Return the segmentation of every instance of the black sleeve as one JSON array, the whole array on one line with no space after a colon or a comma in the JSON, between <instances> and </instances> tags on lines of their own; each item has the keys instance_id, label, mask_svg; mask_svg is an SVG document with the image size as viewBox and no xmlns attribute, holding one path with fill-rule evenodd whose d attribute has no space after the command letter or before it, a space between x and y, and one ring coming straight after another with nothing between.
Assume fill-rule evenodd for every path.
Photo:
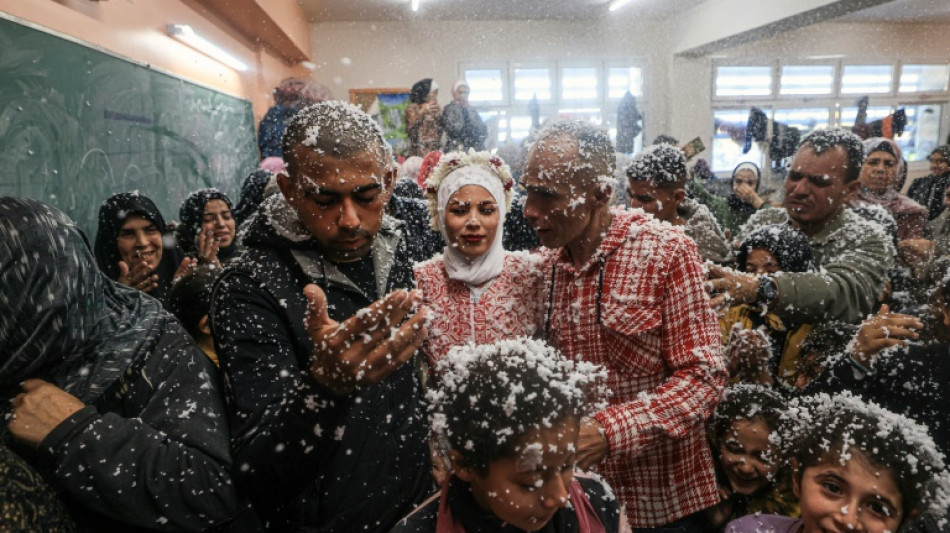
<instances>
[{"instance_id":1,"label":"black sleeve","mask_svg":"<svg viewBox=\"0 0 950 533\"><path fill-rule=\"evenodd\" d=\"M242 272L226 272L216 286L212 305L213 328L219 359L226 377L233 451L237 477L243 491L262 509L271 509L294 500L319 474L321 461L331 456L339 444L338 437L352 401L350 397L338 397L312 380L298 364L292 325L288 323L282 310L288 304L277 300L264 290L259 282Z\"/></svg>"},{"instance_id":2,"label":"black sleeve","mask_svg":"<svg viewBox=\"0 0 950 533\"><path fill-rule=\"evenodd\" d=\"M232 518L237 509L236 496L231 477L231 464L223 399L211 361L193 344L176 322L169 322L155 352L151 353L143 365L128 376L127 388L113 409L100 413L92 406L87 406L56 427L41 444L40 452L53 467L56 482L71 496L90 509L130 524L151 529L199 531Z\"/></svg>"}]
</instances>

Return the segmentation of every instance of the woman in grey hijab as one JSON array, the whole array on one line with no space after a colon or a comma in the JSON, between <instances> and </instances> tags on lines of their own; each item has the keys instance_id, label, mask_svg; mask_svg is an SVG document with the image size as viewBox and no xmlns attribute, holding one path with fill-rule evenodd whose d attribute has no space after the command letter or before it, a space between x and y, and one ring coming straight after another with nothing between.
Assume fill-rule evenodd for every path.
<instances>
[{"instance_id":1,"label":"woman in grey hijab","mask_svg":"<svg viewBox=\"0 0 950 533\"><path fill-rule=\"evenodd\" d=\"M0 196L0 421L0 435L59 491L81 529L105 531L168 530L199 531L231 519L236 510L223 401L212 365L158 301L110 280L99 271L84 235L68 217L50 206L30 200Z\"/></svg>"}]
</instances>

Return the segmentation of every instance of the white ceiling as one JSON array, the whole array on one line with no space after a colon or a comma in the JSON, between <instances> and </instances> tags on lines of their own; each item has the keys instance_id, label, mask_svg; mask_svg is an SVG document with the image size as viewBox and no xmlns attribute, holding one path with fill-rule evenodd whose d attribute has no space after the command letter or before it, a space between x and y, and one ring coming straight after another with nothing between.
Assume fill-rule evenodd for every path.
<instances>
[{"instance_id":1,"label":"white ceiling","mask_svg":"<svg viewBox=\"0 0 950 533\"><path fill-rule=\"evenodd\" d=\"M410 0L298 0L313 22L346 21L459 20L584 20L599 19L609 16L659 18L673 15L702 3L707 0L632 0L611 14L607 10L612 0L419 0L420 6L417 12L411 11Z\"/></svg>"},{"instance_id":2,"label":"white ceiling","mask_svg":"<svg viewBox=\"0 0 950 533\"><path fill-rule=\"evenodd\" d=\"M920 23L950 23L950 0L894 0L885 4L852 13L836 20L848 22L897 22Z\"/></svg>"}]
</instances>

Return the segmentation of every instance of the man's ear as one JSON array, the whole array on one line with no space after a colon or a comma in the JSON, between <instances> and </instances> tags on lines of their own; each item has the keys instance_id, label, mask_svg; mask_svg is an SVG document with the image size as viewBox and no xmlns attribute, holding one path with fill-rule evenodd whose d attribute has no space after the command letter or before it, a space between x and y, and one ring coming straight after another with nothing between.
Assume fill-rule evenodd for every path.
<instances>
[{"instance_id":1,"label":"man's ear","mask_svg":"<svg viewBox=\"0 0 950 533\"><path fill-rule=\"evenodd\" d=\"M392 193L396 182L398 178L398 172L395 164L390 164L383 177L383 187L387 202Z\"/></svg>"},{"instance_id":2,"label":"man's ear","mask_svg":"<svg viewBox=\"0 0 950 533\"><path fill-rule=\"evenodd\" d=\"M592 196L595 203L599 206L609 204L613 191L613 187L605 182L596 182L594 185L593 195Z\"/></svg>"},{"instance_id":3,"label":"man's ear","mask_svg":"<svg viewBox=\"0 0 950 533\"><path fill-rule=\"evenodd\" d=\"M206 313L199 321L198 325L198 329L203 335L211 336L209 316Z\"/></svg>"},{"instance_id":4,"label":"man's ear","mask_svg":"<svg viewBox=\"0 0 950 533\"><path fill-rule=\"evenodd\" d=\"M466 482L471 482L477 474L470 468L469 468L459 452L455 450L451 450L448 452L448 456L451 466L451 470L454 475Z\"/></svg>"},{"instance_id":5,"label":"man's ear","mask_svg":"<svg viewBox=\"0 0 950 533\"><path fill-rule=\"evenodd\" d=\"M683 201L686 197L686 192L684 188L676 188L673 193L673 200L677 206L681 205Z\"/></svg>"},{"instance_id":6,"label":"man's ear","mask_svg":"<svg viewBox=\"0 0 950 533\"><path fill-rule=\"evenodd\" d=\"M295 192L295 184L291 177L286 173L280 173L276 175L277 183L281 192L287 201L292 205L294 200Z\"/></svg>"}]
</instances>

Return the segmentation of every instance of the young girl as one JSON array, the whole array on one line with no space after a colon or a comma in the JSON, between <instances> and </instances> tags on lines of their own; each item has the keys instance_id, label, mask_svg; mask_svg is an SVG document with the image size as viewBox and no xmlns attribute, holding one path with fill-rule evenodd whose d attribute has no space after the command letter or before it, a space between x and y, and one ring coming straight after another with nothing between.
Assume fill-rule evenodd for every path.
<instances>
[{"instance_id":1,"label":"young girl","mask_svg":"<svg viewBox=\"0 0 950 533\"><path fill-rule=\"evenodd\" d=\"M790 385L793 381L798 359L798 347L811 327L805 324L787 324L774 313L763 313L760 307L747 304L731 306L719 320L731 376L739 381L752 382L769 385L774 384L776 380ZM736 270L763 276L783 272L805 272L813 270L811 248L804 234L786 224L777 224L759 228L744 239L736 255Z\"/></svg>"},{"instance_id":2,"label":"young girl","mask_svg":"<svg viewBox=\"0 0 950 533\"><path fill-rule=\"evenodd\" d=\"M727 388L708 423L710 443L717 458L717 473L722 501L705 512L711 526L717 530L731 520L750 513L769 513L790 516L798 516L797 502L786 479L785 470L780 468L781 451L771 435L776 435L784 406L784 399L772 389L752 384L737 384Z\"/></svg>"},{"instance_id":3,"label":"young girl","mask_svg":"<svg viewBox=\"0 0 950 533\"><path fill-rule=\"evenodd\" d=\"M574 458L581 419L596 409L586 401L590 390L606 377L604 370L591 364L572 362L541 341L521 338L481 346L467 345L454 348L438 363L442 387L429 393L433 433L452 464L452 472L440 491L407 516L391 531L398 533L502 531L615 532L625 523L617 500L600 480L574 475Z\"/></svg>"},{"instance_id":4,"label":"young girl","mask_svg":"<svg viewBox=\"0 0 950 533\"><path fill-rule=\"evenodd\" d=\"M446 244L443 254L416 266L415 273L418 288L423 292L425 303L433 312L428 326L430 333L424 349L433 365L453 347L467 343L488 343L500 339L534 335L541 321L543 275L535 257L523 252L506 252L502 244L504 219L511 206L513 180L506 164L487 152L455 152L444 155L427 181L427 195L433 228L440 231Z\"/></svg>"},{"instance_id":5,"label":"young girl","mask_svg":"<svg viewBox=\"0 0 950 533\"><path fill-rule=\"evenodd\" d=\"M944 519L950 504L950 478L942 455L936 448L925 427L904 416L898 415L848 393L834 396L819 395L792 400L785 416L789 423L783 437L794 443L790 466L793 470L793 489L801 504L801 519L775 515L748 515L732 522L726 528L726 533L817 533L858 531L866 533L896 532L920 515Z\"/></svg>"}]
</instances>

